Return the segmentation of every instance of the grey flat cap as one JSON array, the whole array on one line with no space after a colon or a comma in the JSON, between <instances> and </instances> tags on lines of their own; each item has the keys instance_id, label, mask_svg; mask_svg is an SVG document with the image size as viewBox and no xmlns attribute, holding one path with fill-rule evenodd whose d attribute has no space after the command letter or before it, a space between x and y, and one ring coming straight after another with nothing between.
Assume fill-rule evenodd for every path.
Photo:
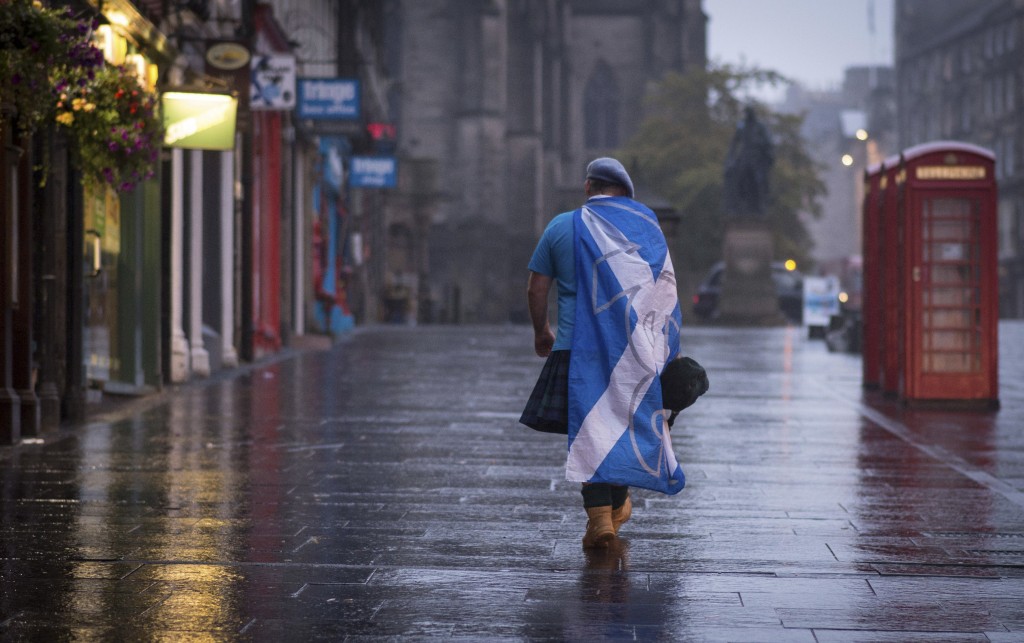
<instances>
[{"instance_id":1,"label":"grey flat cap","mask_svg":"<svg viewBox=\"0 0 1024 643\"><path fill-rule=\"evenodd\" d=\"M627 190L629 198L633 198L634 194L634 189L633 184L627 172L622 164L616 159L609 157L602 157L591 161L587 168L586 179L595 179L624 186Z\"/></svg>"}]
</instances>

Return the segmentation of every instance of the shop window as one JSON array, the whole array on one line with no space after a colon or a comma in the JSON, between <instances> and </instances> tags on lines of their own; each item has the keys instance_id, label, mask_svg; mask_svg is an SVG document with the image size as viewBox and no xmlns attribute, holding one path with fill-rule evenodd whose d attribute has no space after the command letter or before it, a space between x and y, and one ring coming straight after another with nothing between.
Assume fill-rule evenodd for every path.
<instances>
[{"instance_id":1,"label":"shop window","mask_svg":"<svg viewBox=\"0 0 1024 643\"><path fill-rule=\"evenodd\" d=\"M1002 159L1002 175L1008 177L1013 176L1017 169L1017 136L1007 136L1002 143L1002 152L1004 152L1004 159Z\"/></svg>"},{"instance_id":2,"label":"shop window","mask_svg":"<svg viewBox=\"0 0 1024 643\"><path fill-rule=\"evenodd\" d=\"M1015 250L1013 227L1015 222L1014 219L1019 219L1019 213L1015 212L1014 204L1008 200L1001 200L997 207L998 232L997 236L998 240L998 257L1005 259L1015 256Z\"/></svg>"},{"instance_id":3,"label":"shop window","mask_svg":"<svg viewBox=\"0 0 1024 643\"><path fill-rule=\"evenodd\" d=\"M1019 252L1024 251L1024 199L1018 199L1016 202L1016 216L1014 234L1008 235L1017 240L1016 246L1011 248L1015 257Z\"/></svg>"},{"instance_id":4,"label":"shop window","mask_svg":"<svg viewBox=\"0 0 1024 643\"><path fill-rule=\"evenodd\" d=\"M608 64L601 61L596 66L585 88L584 97L584 136L585 144L588 149L609 149L619 146L619 90L612 70Z\"/></svg>"}]
</instances>

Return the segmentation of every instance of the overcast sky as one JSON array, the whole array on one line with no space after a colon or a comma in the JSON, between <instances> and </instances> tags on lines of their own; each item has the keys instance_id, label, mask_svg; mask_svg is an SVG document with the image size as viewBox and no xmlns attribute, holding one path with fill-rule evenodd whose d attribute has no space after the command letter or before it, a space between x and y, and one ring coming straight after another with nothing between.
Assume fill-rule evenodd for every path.
<instances>
[{"instance_id":1,"label":"overcast sky","mask_svg":"<svg viewBox=\"0 0 1024 643\"><path fill-rule=\"evenodd\" d=\"M747 64L774 70L796 80L811 89L831 89L840 85L845 67L868 64L892 65L892 0L704 0L704 9L708 17L708 56L713 61ZM758 93L763 100L781 99L781 93ZM873 13L874 33L869 25Z\"/></svg>"}]
</instances>

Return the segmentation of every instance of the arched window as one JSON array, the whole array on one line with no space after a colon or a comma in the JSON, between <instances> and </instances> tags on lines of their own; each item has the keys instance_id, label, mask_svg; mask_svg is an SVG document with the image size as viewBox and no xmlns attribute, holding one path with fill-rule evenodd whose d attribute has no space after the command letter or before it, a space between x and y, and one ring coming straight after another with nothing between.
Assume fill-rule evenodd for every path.
<instances>
[{"instance_id":1,"label":"arched window","mask_svg":"<svg viewBox=\"0 0 1024 643\"><path fill-rule=\"evenodd\" d=\"M605 61L599 61L585 87L583 106L584 110L584 141L587 149L609 149L619 146L619 90L611 68Z\"/></svg>"}]
</instances>

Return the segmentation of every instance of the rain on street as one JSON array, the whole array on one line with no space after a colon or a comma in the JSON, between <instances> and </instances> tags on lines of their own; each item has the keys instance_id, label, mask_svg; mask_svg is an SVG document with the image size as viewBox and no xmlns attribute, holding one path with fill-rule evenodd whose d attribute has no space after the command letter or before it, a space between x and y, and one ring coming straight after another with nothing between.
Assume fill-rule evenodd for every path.
<instances>
[{"instance_id":1,"label":"rain on street","mask_svg":"<svg viewBox=\"0 0 1024 643\"><path fill-rule=\"evenodd\" d=\"M172 389L58 434L2 450L0 634L8 640L57 640L461 638L472 640L691 640L696 641L1021 640L1024 621L1024 385L1005 376L999 412L945 412L907 409L861 389L859 356L831 352L796 327L765 329L687 328L682 346L709 369L711 390L681 416L673 431L674 446L687 477L687 489L674 497L634 490L634 514L608 552L580 548L585 521L577 485L564 480L565 438L529 430L516 422L542 363L532 354L529 328L516 326L418 327L379 326L362 329L329 350L283 355L217 378ZM1020 360L1022 325L1002 324L1004 375Z\"/></svg>"}]
</instances>

